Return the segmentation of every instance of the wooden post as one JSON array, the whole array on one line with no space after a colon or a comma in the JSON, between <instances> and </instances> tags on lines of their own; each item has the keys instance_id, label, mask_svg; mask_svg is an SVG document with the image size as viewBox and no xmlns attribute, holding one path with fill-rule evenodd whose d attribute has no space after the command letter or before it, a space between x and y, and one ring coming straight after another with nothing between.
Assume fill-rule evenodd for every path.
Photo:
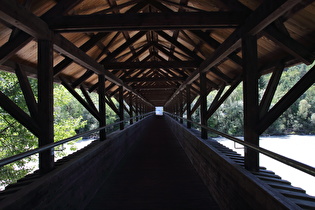
<instances>
[{"instance_id":1,"label":"wooden post","mask_svg":"<svg viewBox=\"0 0 315 210\"><path fill-rule=\"evenodd\" d=\"M180 92L179 95L179 113L180 117L184 117L183 116L183 92ZM182 124L183 123L183 119L181 118L180 119L180 123Z\"/></svg>"},{"instance_id":2,"label":"wooden post","mask_svg":"<svg viewBox=\"0 0 315 210\"><path fill-rule=\"evenodd\" d=\"M132 95L132 91L131 93L130 91L129 96L130 100L129 98L130 102L129 104L130 106L130 119L131 117L130 121L130 125L134 124L133 123L133 117L132 119L133 115L133 107L132 109L133 104Z\"/></svg>"},{"instance_id":3,"label":"wooden post","mask_svg":"<svg viewBox=\"0 0 315 210\"><path fill-rule=\"evenodd\" d=\"M143 105L144 104L140 103L140 115L143 115L144 114ZM143 116L141 116L140 119L143 119Z\"/></svg>"},{"instance_id":4,"label":"wooden post","mask_svg":"<svg viewBox=\"0 0 315 210\"><path fill-rule=\"evenodd\" d=\"M206 73L200 73L200 118L201 124L207 126L207 120L206 116L207 112L207 88ZM201 138L206 139L208 138L207 130L203 128L201 128Z\"/></svg>"},{"instance_id":5,"label":"wooden post","mask_svg":"<svg viewBox=\"0 0 315 210\"><path fill-rule=\"evenodd\" d=\"M51 41L43 40L38 40L38 103L38 114L39 136L39 147L49 144L54 142L54 135L53 112L53 46ZM39 154L39 168L41 173L46 173L53 169L54 165L54 149L49 149Z\"/></svg>"},{"instance_id":6,"label":"wooden post","mask_svg":"<svg viewBox=\"0 0 315 210\"><path fill-rule=\"evenodd\" d=\"M120 121L123 121L124 119L124 111L123 96L123 86L119 86L119 115ZM124 122L121 122L120 125L120 130L123 130L124 128Z\"/></svg>"},{"instance_id":7,"label":"wooden post","mask_svg":"<svg viewBox=\"0 0 315 210\"><path fill-rule=\"evenodd\" d=\"M142 115L142 102L139 98L139 115ZM141 118L143 117L139 117L139 120L143 119Z\"/></svg>"},{"instance_id":8,"label":"wooden post","mask_svg":"<svg viewBox=\"0 0 315 210\"><path fill-rule=\"evenodd\" d=\"M137 116L136 119L137 122L139 119L138 117L139 113L139 100L137 96L136 98L135 111L135 115Z\"/></svg>"},{"instance_id":9,"label":"wooden post","mask_svg":"<svg viewBox=\"0 0 315 210\"><path fill-rule=\"evenodd\" d=\"M191 114L192 116L191 111L191 94L190 92L191 86L190 84L186 86L186 98L187 102L186 100L187 106L186 104L187 108L187 119L190 120L191 120ZM189 128L190 130L191 126L191 122L187 121L187 128Z\"/></svg>"},{"instance_id":10,"label":"wooden post","mask_svg":"<svg viewBox=\"0 0 315 210\"><path fill-rule=\"evenodd\" d=\"M176 111L177 105L176 107L176 102L174 99L173 106L173 114L175 115L174 119L177 120L176 114L177 115Z\"/></svg>"},{"instance_id":11,"label":"wooden post","mask_svg":"<svg viewBox=\"0 0 315 210\"><path fill-rule=\"evenodd\" d=\"M140 100L139 103L139 115L142 115L142 105ZM141 118L143 117L139 117L139 120L143 119Z\"/></svg>"},{"instance_id":12,"label":"wooden post","mask_svg":"<svg viewBox=\"0 0 315 210\"><path fill-rule=\"evenodd\" d=\"M180 120L179 119L178 117L179 113L179 109L178 98L176 98L175 106L175 110L176 114L175 113L176 117L176 121Z\"/></svg>"},{"instance_id":13,"label":"wooden post","mask_svg":"<svg viewBox=\"0 0 315 210\"><path fill-rule=\"evenodd\" d=\"M105 93L105 79L104 75L98 75L98 79L99 81L98 85L99 85L98 89L99 99L99 116L100 114L99 127L107 126L106 125L106 110ZM100 141L105 140L106 138L106 131L104 128L102 131L101 129L99 133L100 137Z\"/></svg>"},{"instance_id":14,"label":"wooden post","mask_svg":"<svg viewBox=\"0 0 315 210\"><path fill-rule=\"evenodd\" d=\"M244 141L254 144L259 146L259 135L256 130L259 120L259 111L258 88L258 81L259 75L258 71L257 44L257 40L256 36L247 36L242 39L243 66L244 72L243 92L244 108ZM259 171L259 153L249 148L245 148L245 169L252 171Z\"/></svg>"}]
</instances>

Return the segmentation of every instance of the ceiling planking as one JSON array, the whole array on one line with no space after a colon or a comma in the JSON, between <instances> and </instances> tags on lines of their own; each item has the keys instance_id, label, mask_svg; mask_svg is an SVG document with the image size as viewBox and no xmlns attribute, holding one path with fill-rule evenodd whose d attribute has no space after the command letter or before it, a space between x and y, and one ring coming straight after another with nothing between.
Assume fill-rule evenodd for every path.
<instances>
[{"instance_id":1,"label":"ceiling planking","mask_svg":"<svg viewBox=\"0 0 315 210\"><path fill-rule=\"evenodd\" d=\"M234 84L242 73L241 38L249 34L256 35L258 39L258 61L263 73L273 71L275 65L281 60L286 61L285 65L290 65L301 62L308 64L313 62L315 46L315 4L311 0L289 1L255 0L251 1L219 0L210 1L204 0L118 0L74 0L53 1L39 0L35 1L25 0L2 0L0 4L0 58L1 70L10 71L13 63L19 63L29 67L23 69L32 69L37 67L37 59L36 55L37 39L46 39L53 40L54 46L54 73L56 82L60 82L60 77L66 77L73 88L82 85L91 91L96 91L98 80L97 74L102 74L107 78L106 87L109 97L117 94L118 86L123 86L125 91L130 91L154 106L162 106L172 101L180 92L185 90L187 84L194 84L191 93L194 98L199 92L198 81L199 71L207 72L208 85L218 90L221 86ZM34 76L34 70L27 75Z\"/></svg>"}]
</instances>

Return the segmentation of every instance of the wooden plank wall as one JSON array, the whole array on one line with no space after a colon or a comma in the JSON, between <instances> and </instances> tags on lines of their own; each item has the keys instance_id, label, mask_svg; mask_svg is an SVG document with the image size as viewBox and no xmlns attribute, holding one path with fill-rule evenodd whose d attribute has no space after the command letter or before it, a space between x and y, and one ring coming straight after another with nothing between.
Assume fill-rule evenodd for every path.
<instances>
[{"instance_id":1,"label":"wooden plank wall","mask_svg":"<svg viewBox=\"0 0 315 210\"><path fill-rule=\"evenodd\" d=\"M294 209L298 207L282 195L274 190L269 186L261 181L248 171L235 163L230 159L222 154L204 140L196 136L191 131L168 116L166 116L168 124L176 135L177 139L182 146L190 160L208 188L210 192L222 209Z\"/></svg>"},{"instance_id":2,"label":"wooden plank wall","mask_svg":"<svg viewBox=\"0 0 315 210\"><path fill-rule=\"evenodd\" d=\"M40 177L16 192L9 195L0 203L0 209L83 209L90 201L101 185L123 157L129 149L138 138L146 127L147 118L128 127L121 131L118 131L108 135L107 140L94 143L87 151L57 167L49 173Z\"/></svg>"}]
</instances>

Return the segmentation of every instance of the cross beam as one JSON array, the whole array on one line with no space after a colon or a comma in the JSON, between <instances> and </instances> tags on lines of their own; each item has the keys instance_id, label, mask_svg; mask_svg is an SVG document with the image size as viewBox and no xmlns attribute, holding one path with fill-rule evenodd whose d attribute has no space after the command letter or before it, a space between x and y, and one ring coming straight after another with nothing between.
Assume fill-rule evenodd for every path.
<instances>
[{"instance_id":1,"label":"cross beam","mask_svg":"<svg viewBox=\"0 0 315 210\"><path fill-rule=\"evenodd\" d=\"M287 1L283 0L275 1L270 0L266 0L248 17L242 26L237 29L217 48L213 54L204 61L202 63L199 68L199 70L192 73L167 102L166 105L170 103L176 96L180 92L189 84L199 78L200 73L209 71L213 67L232 53L241 46L241 40L244 36L249 35L254 35L260 32L264 29L270 24L288 11L293 7L301 1L297 0Z\"/></svg>"},{"instance_id":2,"label":"cross beam","mask_svg":"<svg viewBox=\"0 0 315 210\"><path fill-rule=\"evenodd\" d=\"M111 69L118 70L123 69L121 70L128 69L150 69L155 68L153 69L160 68L166 69L175 68L197 68L199 64L198 62L192 61L152 61L148 62L105 62L104 64L104 68L107 69Z\"/></svg>"},{"instance_id":3,"label":"cross beam","mask_svg":"<svg viewBox=\"0 0 315 210\"><path fill-rule=\"evenodd\" d=\"M122 14L92 15L84 15L60 16L55 18L50 21L49 26L55 31L64 32L110 31L153 30L170 30L193 29L203 29L229 27L235 28L244 21L245 17L244 13L240 12L179 12L175 13L144 13Z\"/></svg>"},{"instance_id":4,"label":"cross beam","mask_svg":"<svg viewBox=\"0 0 315 210\"><path fill-rule=\"evenodd\" d=\"M107 71L105 71L104 67L89 56L83 51L77 47L72 43L62 36L58 34L54 34L47 24L41 19L33 14L15 1L6 0L2 0L0 3L0 16L2 20L18 28L27 33L35 38L40 39L53 41L54 49L64 55L70 58L75 62L87 69L91 70L98 74L104 75L106 79L120 86L127 90L132 92L143 100L151 106L154 106L148 102L144 99L136 92L129 86L125 84L121 80L111 73Z\"/></svg>"}]
</instances>

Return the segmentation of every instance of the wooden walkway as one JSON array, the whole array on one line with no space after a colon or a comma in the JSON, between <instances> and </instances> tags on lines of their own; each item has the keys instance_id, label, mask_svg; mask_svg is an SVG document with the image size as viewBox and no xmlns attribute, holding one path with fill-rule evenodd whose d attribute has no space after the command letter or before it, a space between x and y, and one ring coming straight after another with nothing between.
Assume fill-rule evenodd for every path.
<instances>
[{"instance_id":1,"label":"wooden walkway","mask_svg":"<svg viewBox=\"0 0 315 210\"><path fill-rule=\"evenodd\" d=\"M142 137L127 155L107 180L95 196L86 209L219 209L219 208L190 162L179 144L165 122L164 118L157 118L154 120L150 120L150 129L146 131Z\"/></svg>"}]
</instances>

